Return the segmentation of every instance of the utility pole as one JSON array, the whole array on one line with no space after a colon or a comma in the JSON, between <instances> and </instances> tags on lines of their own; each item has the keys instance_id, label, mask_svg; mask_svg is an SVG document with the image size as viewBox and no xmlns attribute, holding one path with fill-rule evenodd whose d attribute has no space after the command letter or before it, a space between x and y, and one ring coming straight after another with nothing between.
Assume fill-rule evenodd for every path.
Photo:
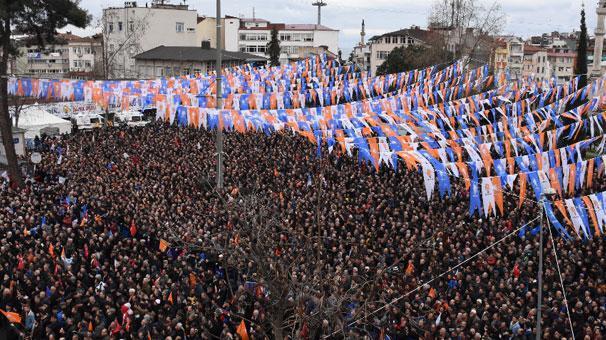
<instances>
[{"instance_id":1,"label":"utility pole","mask_svg":"<svg viewBox=\"0 0 606 340\"><path fill-rule=\"evenodd\" d=\"M317 0L316 2L312 3L313 6L317 6L318 8L318 17L317 24L318 26L321 25L321 8L327 5L328 4L323 1L325 0Z\"/></svg>"},{"instance_id":2,"label":"utility pole","mask_svg":"<svg viewBox=\"0 0 606 340\"><path fill-rule=\"evenodd\" d=\"M216 58L216 105L217 113L219 116L219 122L221 122L222 96L222 49L221 26L221 9L220 5L221 0L216 0L216 49L217 53ZM217 189L223 189L223 139L222 124L219 124L217 130L216 141L217 163L217 177L216 179Z\"/></svg>"},{"instance_id":3,"label":"utility pole","mask_svg":"<svg viewBox=\"0 0 606 340\"><path fill-rule=\"evenodd\" d=\"M536 328L536 339L539 340L542 338L541 322L542 318L542 291L543 287L542 283L543 269L543 223L545 200L545 196L543 193L540 200L541 210L541 215L539 236L539 255L538 282L538 294Z\"/></svg>"}]
</instances>

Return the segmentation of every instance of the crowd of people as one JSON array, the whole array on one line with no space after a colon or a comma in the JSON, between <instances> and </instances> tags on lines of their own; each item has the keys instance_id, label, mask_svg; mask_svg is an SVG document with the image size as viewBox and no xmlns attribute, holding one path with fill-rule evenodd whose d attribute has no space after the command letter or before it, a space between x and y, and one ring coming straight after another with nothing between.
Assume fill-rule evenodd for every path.
<instances>
[{"instance_id":1,"label":"crowd of people","mask_svg":"<svg viewBox=\"0 0 606 340\"><path fill-rule=\"evenodd\" d=\"M215 187L216 163L214 132L155 123L143 128L110 128L42 140L38 146L43 160L21 189L4 183L0 192L0 309L20 316L12 331L33 339L276 339L450 339L530 339L536 333L539 207L529 198L520 208L516 194L505 193L505 213L502 217L469 216L469 195L463 183L454 183L451 196L427 200L422 175L401 165L395 170L362 164L337 149L316 158L316 147L304 138L286 133L229 133L225 135L225 188ZM567 241L545 229L542 330L545 339L571 339L571 328L578 339L600 339L606 332L605 238ZM301 286L319 281L322 287L309 301L297 296ZM273 278L275 267L291 264L285 277ZM323 307L338 304L336 315L327 315ZM605 186L604 177L594 180L595 190ZM283 298L275 282L287 282ZM284 301L288 303L281 309L275 306Z\"/></svg>"}]
</instances>

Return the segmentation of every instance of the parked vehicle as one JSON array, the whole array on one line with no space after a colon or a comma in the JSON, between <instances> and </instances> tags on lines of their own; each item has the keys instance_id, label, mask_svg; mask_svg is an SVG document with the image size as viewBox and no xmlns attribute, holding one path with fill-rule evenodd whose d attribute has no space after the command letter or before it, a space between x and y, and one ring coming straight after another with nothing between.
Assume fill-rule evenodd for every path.
<instances>
[{"instance_id":1,"label":"parked vehicle","mask_svg":"<svg viewBox=\"0 0 606 340\"><path fill-rule=\"evenodd\" d=\"M136 126L145 126L150 122L145 119L144 115L138 111L130 110L128 111L122 111L115 114L114 118L114 122L119 125Z\"/></svg>"},{"instance_id":2,"label":"parked vehicle","mask_svg":"<svg viewBox=\"0 0 606 340\"><path fill-rule=\"evenodd\" d=\"M74 126L78 129L88 130L89 129L99 128L103 127L105 120L101 115L94 113L83 113L72 116L71 121Z\"/></svg>"}]
</instances>

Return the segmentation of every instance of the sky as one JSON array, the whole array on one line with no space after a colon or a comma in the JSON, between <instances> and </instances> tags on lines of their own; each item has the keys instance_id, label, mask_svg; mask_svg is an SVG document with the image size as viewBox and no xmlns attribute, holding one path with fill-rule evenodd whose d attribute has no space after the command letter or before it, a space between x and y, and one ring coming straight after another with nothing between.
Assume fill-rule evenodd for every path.
<instances>
[{"instance_id":1,"label":"sky","mask_svg":"<svg viewBox=\"0 0 606 340\"><path fill-rule=\"evenodd\" d=\"M415 25L426 27L429 10L433 0L325 0L328 5L322 8L322 24L340 31L339 38L339 45L345 57L359 41L361 20L364 19L366 24L366 38ZM511 34L526 37L554 31L569 32L580 29L580 11L582 0L496 0L502 7L508 21L502 30L501 34ZM256 18L263 18L273 22L292 23L317 23L317 8L312 6L312 0L222 0L222 13L234 16L252 17L254 7ZM81 4L95 19L101 16L102 8L112 6L123 6L124 0L81 0ZM188 0L187 4L201 15L215 16L215 0ZM597 0L585 0L588 30L591 36L597 21L595 11ZM83 31L70 28L74 33L87 35L93 32L93 27ZM489 5L495 0L478 0L479 2ZM138 0L138 6L144 6L146 1ZM171 3L179 3L183 0L172 0Z\"/></svg>"}]
</instances>

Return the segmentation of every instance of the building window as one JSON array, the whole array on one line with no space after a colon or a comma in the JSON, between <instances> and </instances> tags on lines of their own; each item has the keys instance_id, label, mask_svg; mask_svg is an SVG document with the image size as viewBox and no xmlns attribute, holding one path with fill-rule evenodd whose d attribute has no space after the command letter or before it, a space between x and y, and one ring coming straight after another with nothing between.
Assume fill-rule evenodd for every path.
<instances>
[{"instance_id":1,"label":"building window","mask_svg":"<svg viewBox=\"0 0 606 340\"><path fill-rule=\"evenodd\" d=\"M123 29L123 24L120 20L118 23L118 31L122 31Z\"/></svg>"},{"instance_id":2,"label":"building window","mask_svg":"<svg viewBox=\"0 0 606 340\"><path fill-rule=\"evenodd\" d=\"M176 31L177 33L181 33L184 32L184 23L182 22L177 22L176 25Z\"/></svg>"},{"instance_id":3,"label":"building window","mask_svg":"<svg viewBox=\"0 0 606 340\"><path fill-rule=\"evenodd\" d=\"M299 50L299 47L295 46L283 46L281 50L285 53L288 54L298 54Z\"/></svg>"},{"instance_id":4,"label":"building window","mask_svg":"<svg viewBox=\"0 0 606 340\"><path fill-rule=\"evenodd\" d=\"M113 23L109 23L108 27L108 31L111 33L113 32L114 28Z\"/></svg>"},{"instance_id":5,"label":"building window","mask_svg":"<svg viewBox=\"0 0 606 340\"><path fill-rule=\"evenodd\" d=\"M267 34L261 33L247 33L245 34L240 34L240 40L245 41L266 41L269 39L268 38Z\"/></svg>"},{"instance_id":6,"label":"building window","mask_svg":"<svg viewBox=\"0 0 606 340\"><path fill-rule=\"evenodd\" d=\"M132 31L130 32L134 31L134 21L129 21L129 28L128 26L129 31Z\"/></svg>"},{"instance_id":7,"label":"building window","mask_svg":"<svg viewBox=\"0 0 606 340\"><path fill-rule=\"evenodd\" d=\"M377 51L376 56L377 59L381 60L385 60L389 54L389 52L387 51Z\"/></svg>"}]
</instances>

